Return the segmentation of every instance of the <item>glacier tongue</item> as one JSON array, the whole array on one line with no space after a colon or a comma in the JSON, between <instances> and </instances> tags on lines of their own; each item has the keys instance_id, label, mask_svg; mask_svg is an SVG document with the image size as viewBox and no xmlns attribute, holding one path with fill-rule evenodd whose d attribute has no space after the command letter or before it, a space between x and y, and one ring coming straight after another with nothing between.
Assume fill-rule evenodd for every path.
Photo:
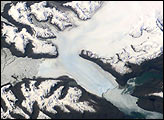
<instances>
[{"instance_id":1,"label":"glacier tongue","mask_svg":"<svg viewBox=\"0 0 164 120\"><path fill-rule=\"evenodd\" d=\"M85 60L81 58L77 55L75 54L69 55L67 52L67 50L63 50L57 61L49 60L47 61L49 62L44 61L40 66L38 74L38 76L45 77L56 77L59 75L64 75L62 74L68 75L76 80L79 85L80 85L88 91L97 95L101 97L102 95L102 93L106 92L106 90L110 88L111 89L116 88L114 87L118 86L117 82L116 82L114 77L110 74L104 71L97 65L91 62ZM58 73L56 74L53 73Z\"/></svg>"}]
</instances>

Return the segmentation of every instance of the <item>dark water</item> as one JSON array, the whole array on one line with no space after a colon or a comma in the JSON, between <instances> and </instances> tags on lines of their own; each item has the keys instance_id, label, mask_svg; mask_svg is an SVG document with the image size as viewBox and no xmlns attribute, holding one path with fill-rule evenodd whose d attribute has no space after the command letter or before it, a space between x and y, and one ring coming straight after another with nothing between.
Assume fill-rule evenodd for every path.
<instances>
[{"instance_id":1,"label":"dark water","mask_svg":"<svg viewBox=\"0 0 164 120\"><path fill-rule=\"evenodd\" d=\"M138 91L139 89L135 89L137 85L138 88L142 88L143 86L145 86L145 91L147 91L147 86L149 86L148 88L150 89L150 92L151 92L151 89L149 87L153 86L154 85L154 87L157 87L158 88L158 86L156 86L156 84L153 83L154 81L157 81L158 82L158 81L162 81L163 80L163 70L162 71L151 70L151 71L144 72L143 74L140 75L140 76L138 76L135 78L129 80L128 83L124 91L124 93L129 93L130 94L133 93L135 91L136 92L136 90L137 90L137 92L143 92L141 93L142 96L142 93L144 93L144 91L142 91L143 89L141 89L141 91ZM131 115L128 116L129 118L132 118L132 119L145 119L147 117L143 114L142 113L132 112ZM160 86L159 89L161 89ZM152 90L155 88L152 88ZM149 86L150 84L151 86ZM148 107L149 108L150 106ZM134 94L135 95L135 93ZM156 82L155 82L156 83ZM142 87L141 86L142 86ZM143 97L144 97L144 96ZM146 104L146 103L145 103ZM157 112L157 111L156 112Z\"/></svg>"},{"instance_id":2,"label":"dark water","mask_svg":"<svg viewBox=\"0 0 164 120\"><path fill-rule=\"evenodd\" d=\"M162 80L163 80L163 71L149 71L145 72L139 76L138 76L134 78L129 79L126 86L125 87L124 93L132 93L136 86L141 86L141 85L149 83L149 85L151 81L154 80L159 80L157 81Z\"/></svg>"},{"instance_id":3,"label":"dark water","mask_svg":"<svg viewBox=\"0 0 164 120\"><path fill-rule=\"evenodd\" d=\"M136 77L135 82L137 85L140 85L146 82L148 82L148 80L153 79L163 79L163 75L162 72L158 72L154 71L155 72L151 71L150 72L146 72L141 75L142 76Z\"/></svg>"}]
</instances>

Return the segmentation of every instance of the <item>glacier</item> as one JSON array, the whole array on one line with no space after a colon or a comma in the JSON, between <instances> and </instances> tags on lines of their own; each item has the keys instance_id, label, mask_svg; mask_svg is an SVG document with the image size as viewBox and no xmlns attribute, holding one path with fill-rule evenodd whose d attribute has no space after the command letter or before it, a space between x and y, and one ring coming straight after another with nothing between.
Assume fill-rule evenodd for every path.
<instances>
[{"instance_id":1,"label":"glacier","mask_svg":"<svg viewBox=\"0 0 164 120\"><path fill-rule=\"evenodd\" d=\"M147 48L146 44L143 49L148 49L154 45L158 45L152 51L148 52L148 55L152 55L161 53L161 47L163 47L163 33L160 29L156 24L156 18L153 17L156 12L161 10L161 6L160 2L151 3L150 1L149 6L144 6L145 2L109 2L104 4L100 10L89 20L84 22L80 22L78 27L73 29L69 31L65 31L57 35L58 41L55 42L59 48L59 54L58 60L51 60L51 62L45 62L46 60L40 65L40 69L37 75L43 77L48 76L55 77L54 73L66 74L76 79L77 83L86 89L86 90L99 96L102 96L105 91L111 91L112 95L107 93L106 93L104 97L119 108L126 113L129 110L128 114L135 111L140 112L146 115L150 115L150 118L161 118L164 116L162 114L153 112L146 111L138 107L136 103L137 102L137 98L127 94L122 95L119 89L114 77L109 73L102 71L97 65L86 60L81 59L78 55L82 49L86 49L94 52L99 54L103 57L110 57L114 56L118 52L130 45L136 46L144 42L150 44ZM140 54L146 58L136 60L138 59L134 56L133 58L134 62L139 64L144 59L150 57L143 54ZM126 109L128 105L128 99L129 97L133 105L129 105L128 109ZM141 33L140 28L143 27L143 23L145 28ZM131 55L135 55L131 49L129 51ZM153 10L150 6L156 6ZM121 69L119 65L117 63L117 68ZM117 97L112 97L115 93ZM125 106L120 104L125 102ZM147 24L151 22L154 24ZM137 27L140 29L133 29ZM51 64L48 68L48 64ZM51 67L54 67L54 71ZM122 102L119 101L122 100Z\"/></svg>"},{"instance_id":2,"label":"glacier","mask_svg":"<svg viewBox=\"0 0 164 120\"><path fill-rule=\"evenodd\" d=\"M157 53L157 55L162 52L160 47L163 47L163 32L157 26L155 20L151 19L155 23L148 27L154 28L151 33L144 31L140 38L133 38L129 33L140 19L144 18L143 23L147 23L147 20L156 14L156 11L161 11L161 6L160 1L154 4L153 2L147 3L151 6L145 7L145 2L126 2L126 4L123 2L106 2L99 11L97 11L95 15L89 20L84 22L84 21L79 22L78 27L73 29L69 31L65 31L61 32L57 35L58 40L54 42L58 46L60 55L59 54L58 60L54 60L54 65L57 61L59 65L52 70L49 65L46 70L41 66L48 66L46 62L40 65L41 70L45 70L43 72L41 71L38 72L38 76L50 75L55 76L55 75L50 73L53 71L61 71L57 73L65 74L69 74L73 77L77 78L78 83L82 85L85 88L90 91L91 87L91 82L92 80L93 91L98 91L93 93L95 94L99 93L99 96L106 90L110 88L114 88L118 85L114 81L115 78L109 73L102 72L98 66L80 58L78 55L82 49L86 49L92 51L101 55L101 56L106 58L114 56L118 51L122 52L122 49L127 47L131 45L137 46L137 45L142 43L145 48L149 50L148 55L152 55L157 56L152 53ZM138 53L133 53L131 49L127 49L129 53L133 58L128 61L133 61L138 63L145 58L136 60ZM147 48L146 44L151 44L147 47L156 48L151 51ZM100 87L101 85L104 90L98 89L100 90L93 90ZM121 70L120 64L114 65ZM141 52L139 52L142 56L147 57L146 55ZM156 7L150 11L152 5ZM146 11L145 13L142 13L142 9ZM109 79L103 76L110 76ZM87 80L91 77L91 81ZM106 15L111 15L107 18ZM148 15L150 16L145 18L144 17ZM142 24L139 26L136 27L142 27ZM53 65L53 60L49 60L52 62ZM84 76L89 76L84 78L83 80ZM134 57L131 55L136 55ZM134 32L138 32L137 30ZM149 37L149 39L146 38ZM46 63L46 65L43 64ZM101 71L101 73L98 72Z\"/></svg>"},{"instance_id":3,"label":"glacier","mask_svg":"<svg viewBox=\"0 0 164 120\"><path fill-rule=\"evenodd\" d=\"M124 73L125 68L124 63L128 61L134 63L139 64L145 60L155 58L163 52L163 19L162 12L163 6L162 2L118 2L104 2L101 7L95 14L93 17L92 15L86 16L89 18L92 16L92 19L88 19L87 21L79 21L76 28L69 30L65 30L56 34L58 40L54 39L53 43L58 46L59 54L58 58L54 59L44 59L40 65L38 69L37 77L51 77L56 78L61 75L67 75L75 79L79 85L80 85L84 88L89 92L101 97L103 97L119 108L122 112L123 111L128 114L134 111L140 112L150 116L150 118L161 118L164 116L159 113L146 111L138 107L136 103L138 98L133 97L129 94L121 94L122 90L120 89L118 84L115 79L111 74L104 71L96 64L86 60L82 59L79 55L82 49L87 50L94 52L99 55L103 58L114 58L109 61L117 72ZM115 64L117 60L116 54L122 54L123 62ZM131 59L127 58L122 50L127 50L124 52L129 54ZM56 48L47 51L55 50L51 53L56 53ZM43 52L41 48L35 52ZM132 103L133 104L129 104L129 98ZM28 23L28 24L33 26L32 23ZM129 46L133 45L133 49ZM23 51L23 47L19 48ZM51 31L56 31L55 28ZM78 12L79 15L82 12ZM65 5L70 5L68 4L66 3Z\"/></svg>"}]
</instances>

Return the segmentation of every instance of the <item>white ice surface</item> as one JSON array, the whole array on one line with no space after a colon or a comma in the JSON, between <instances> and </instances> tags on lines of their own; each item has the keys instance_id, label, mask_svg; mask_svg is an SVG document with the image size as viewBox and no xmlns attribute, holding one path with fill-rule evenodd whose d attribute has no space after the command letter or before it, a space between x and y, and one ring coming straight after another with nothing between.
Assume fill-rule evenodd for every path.
<instances>
[{"instance_id":1,"label":"white ice surface","mask_svg":"<svg viewBox=\"0 0 164 120\"><path fill-rule=\"evenodd\" d=\"M85 88L86 90L99 96L101 96L103 92L110 88L110 89L114 88L118 85L114 77L110 74L104 71L97 65L91 62L85 60L81 58L79 60L79 56L77 56L73 55L68 57L65 53L65 55L63 54L65 56L59 56L58 60L46 60L41 64L39 69L38 76L45 77L57 77L63 75L67 75L71 77L76 80L78 84Z\"/></svg>"},{"instance_id":2,"label":"white ice surface","mask_svg":"<svg viewBox=\"0 0 164 120\"><path fill-rule=\"evenodd\" d=\"M12 83L16 84L15 83L20 81L24 78L33 78L37 73L38 68L40 63L41 63L42 59L34 59L26 57L22 58L24 57L19 57L13 56L8 48L5 48L1 49L1 86L8 83ZM14 78L12 76L16 77L17 79L17 80Z\"/></svg>"}]
</instances>

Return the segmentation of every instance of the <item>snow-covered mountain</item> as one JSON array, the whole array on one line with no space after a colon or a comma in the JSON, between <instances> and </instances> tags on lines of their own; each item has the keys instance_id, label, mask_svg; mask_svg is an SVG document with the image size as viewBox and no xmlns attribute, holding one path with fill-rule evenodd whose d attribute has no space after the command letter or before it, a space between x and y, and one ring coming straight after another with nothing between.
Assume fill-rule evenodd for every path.
<instances>
[{"instance_id":1,"label":"snow-covered mountain","mask_svg":"<svg viewBox=\"0 0 164 120\"><path fill-rule=\"evenodd\" d=\"M14 26L11 26L5 24L5 23L3 24L2 35L6 37L5 39L6 43L11 44L15 43L14 44L16 48L17 49L23 53L25 53L25 50L28 43L31 42L34 47L33 49L32 47L33 52L36 54L44 54L57 55L57 50L56 46L52 45L54 44L49 43L46 41L42 41L37 39L37 38L30 35L24 27L21 31L17 31L19 30Z\"/></svg>"},{"instance_id":2,"label":"snow-covered mountain","mask_svg":"<svg viewBox=\"0 0 164 120\"><path fill-rule=\"evenodd\" d=\"M79 118L103 118L104 114L108 118L125 118L129 117L139 118L162 118L163 107L159 110L143 105L143 98L150 101L146 103L156 102L160 104L163 98L163 77L155 78L154 77L147 82L139 84L128 82L133 79L137 81L137 76L141 75L145 72L153 72L161 74L163 62L160 61L163 60L163 2L149 1L151 2L113 1L109 2L103 1L71 1L62 3L45 1L41 2L30 2L24 1L20 2L5 3L1 12L1 33L1 44L1 62L1 73L2 77L1 88L1 118L53 118ZM131 86L134 91L124 92L129 88L126 86ZM142 94L140 94L140 89L144 89ZM157 87L150 88L145 85ZM64 75L69 76L68 78L62 77ZM117 111L119 115L117 116Z\"/></svg>"},{"instance_id":3,"label":"snow-covered mountain","mask_svg":"<svg viewBox=\"0 0 164 120\"><path fill-rule=\"evenodd\" d=\"M59 116L62 118L75 118L80 117L89 118L93 116L91 115L96 115L92 117L94 118L103 118L103 115L107 114L109 111L113 114L111 115L107 115L113 118L125 117L126 116L122 113L110 103L104 100L89 93L88 93L82 88L73 80L67 77L61 77L57 79L47 78L30 79L26 78L25 77L24 82L21 82L17 84L18 85L13 86L10 84L4 85L1 89L1 118L3 119L10 118L8 119L21 118L29 119L32 118L43 119L58 118ZM102 111L103 109L107 109L107 111ZM59 115L63 113L62 117ZM72 114L72 112L76 113L77 114ZM102 106L106 105L106 107ZM19 94L16 93L18 92Z\"/></svg>"},{"instance_id":4,"label":"snow-covered mountain","mask_svg":"<svg viewBox=\"0 0 164 120\"><path fill-rule=\"evenodd\" d=\"M63 6L71 7L77 14L80 19L85 20L90 19L97 9L101 7L102 3L102 1L88 1L84 2L80 1L71 1L73 2L64 3Z\"/></svg>"},{"instance_id":5,"label":"snow-covered mountain","mask_svg":"<svg viewBox=\"0 0 164 120\"><path fill-rule=\"evenodd\" d=\"M131 71L131 69L127 67L126 63L130 62L131 63L139 65L146 60L149 60L157 57L163 54L163 29L161 26L163 26L163 19L162 4L158 4L151 2L147 5L143 2L127 2L127 4L120 7L123 3L119 2L112 3L108 2L109 6L104 6L101 10L106 14L110 14L110 17L106 17L105 15L98 16L98 12L91 21L102 24L95 25L95 27L88 35L88 37L86 32L87 39L92 39L92 42L87 45L83 52L84 56L90 51L88 55L93 58L95 53L96 60L98 58L104 63L110 63L114 69L121 74L124 74ZM131 12L127 11L126 7L130 7ZM158 20L160 18L161 22L160 27L158 21ZM115 14L112 14L112 11L116 11ZM117 21L113 24L114 19ZM117 6L119 10L116 12ZM105 31L101 34L98 34L102 32L100 31ZM121 22L118 20L122 19ZM115 9L112 7L116 7Z\"/></svg>"}]
</instances>

